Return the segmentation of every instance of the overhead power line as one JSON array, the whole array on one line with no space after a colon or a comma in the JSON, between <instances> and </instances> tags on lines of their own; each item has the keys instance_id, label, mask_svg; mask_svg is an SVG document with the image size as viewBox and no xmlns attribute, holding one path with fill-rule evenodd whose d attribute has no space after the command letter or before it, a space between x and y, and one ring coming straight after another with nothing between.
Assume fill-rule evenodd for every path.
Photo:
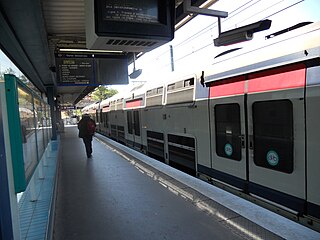
<instances>
[{"instance_id":1,"label":"overhead power line","mask_svg":"<svg viewBox=\"0 0 320 240\"><path fill-rule=\"evenodd\" d=\"M218 21L216 21L212 24L210 24L194 34L189 38L188 38L177 44L173 47L176 49L183 46L184 45L210 31L214 28L216 28L218 24ZM247 9L251 7L262 0L249 0L249 1L245 3L237 8L230 12L228 18L227 18L222 21L224 22L231 19ZM158 56L154 58L157 59L162 56L166 54L171 50L169 49L158 55ZM242 9L241 11L237 13L238 9ZM254 2L255 3L251 4L250 3ZM244 9L241 8L245 7ZM249 4L251 5L247 6Z\"/></svg>"}]
</instances>

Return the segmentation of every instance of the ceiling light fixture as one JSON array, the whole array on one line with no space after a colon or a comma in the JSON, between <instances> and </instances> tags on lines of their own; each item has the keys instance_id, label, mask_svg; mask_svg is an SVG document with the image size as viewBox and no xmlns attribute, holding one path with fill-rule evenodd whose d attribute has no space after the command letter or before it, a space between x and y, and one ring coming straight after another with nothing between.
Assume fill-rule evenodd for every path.
<instances>
[{"instance_id":1,"label":"ceiling light fixture","mask_svg":"<svg viewBox=\"0 0 320 240\"><path fill-rule=\"evenodd\" d=\"M81 52L96 53L123 53L123 51L109 50L96 50L80 49L59 49L60 52Z\"/></svg>"}]
</instances>

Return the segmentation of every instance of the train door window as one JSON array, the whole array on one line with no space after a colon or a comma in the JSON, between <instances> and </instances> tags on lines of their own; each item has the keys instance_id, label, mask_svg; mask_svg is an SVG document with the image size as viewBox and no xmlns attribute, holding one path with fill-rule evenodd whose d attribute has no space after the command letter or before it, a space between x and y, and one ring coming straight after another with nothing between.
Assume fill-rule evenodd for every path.
<instances>
[{"instance_id":1,"label":"train door window","mask_svg":"<svg viewBox=\"0 0 320 240\"><path fill-rule=\"evenodd\" d=\"M215 112L215 119L216 141L216 151L217 155L226 158L241 161L241 140L240 136L241 134L240 115L240 106L237 104L220 104L215 106L214 110Z\"/></svg>"},{"instance_id":2,"label":"train door window","mask_svg":"<svg viewBox=\"0 0 320 240\"><path fill-rule=\"evenodd\" d=\"M139 115L139 111L135 111L133 112L134 116L134 128L135 134L136 136L140 136L140 126Z\"/></svg>"},{"instance_id":3,"label":"train door window","mask_svg":"<svg viewBox=\"0 0 320 240\"><path fill-rule=\"evenodd\" d=\"M128 132L129 134L133 134L133 130L132 125L133 125L132 118L132 113L133 112L129 111L127 113L127 120Z\"/></svg>"},{"instance_id":4,"label":"train door window","mask_svg":"<svg viewBox=\"0 0 320 240\"><path fill-rule=\"evenodd\" d=\"M293 109L292 102L288 100L278 100L274 101L253 102L253 119L254 159L254 163L259 166L283 172L288 173L292 173L293 169Z\"/></svg>"}]
</instances>

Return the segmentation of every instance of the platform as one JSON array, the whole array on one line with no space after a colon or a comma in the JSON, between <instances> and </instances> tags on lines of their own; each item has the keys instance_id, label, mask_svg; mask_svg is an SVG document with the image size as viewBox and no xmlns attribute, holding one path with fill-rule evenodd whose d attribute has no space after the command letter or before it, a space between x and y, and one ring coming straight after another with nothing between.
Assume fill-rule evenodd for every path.
<instances>
[{"instance_id":1,"label":"platform","mask_svg":"<svg viewBox=\"0 0 320 240\"><path fill-rule=\"evenodd\" d=\"M53 239L115 239L119 240L150 239L303 239L319 239L320 234L275 214L193 177L183 173L164 164L97 134L93 141L93 158L87 158L82 140L77 137L77 127L69 127L61 134L60 155L59 159L53 235Z\"/></svg>"}]
</instances>

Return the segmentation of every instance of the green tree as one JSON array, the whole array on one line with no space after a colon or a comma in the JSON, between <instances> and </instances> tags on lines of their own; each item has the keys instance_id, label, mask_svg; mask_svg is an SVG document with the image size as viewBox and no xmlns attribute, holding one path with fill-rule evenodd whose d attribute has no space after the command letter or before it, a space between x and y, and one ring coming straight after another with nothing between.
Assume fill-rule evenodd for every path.
<instances>
[{"instance_id":1,"label":"green tree","mask_svg":"<svg viewBox=\"0 0 320 240\"><path fill-rule=\"evenodd\" d=\"M8 68L4 71L4 74L15 74L15 71L10 67Z\"/></svg>"},{"instance_id":2,"label":"green tree","mask_svg":"<svg viewBox=\"0 0 320 240\"><path fill-rule=\"evenodd\" d=\"M4 79L4 74L15 74L15 71L10 67L4 70L5 71L0 72L0 79Z\"/></svg>"},{"instance_id":3,"label":"green tree","mask_svg":"<svg viewBox=\"0 0 320 240\"><path fill-rule=\"evenodd\" d=\"M114 89L110 89L104 86L99 86L92 92L91 96L94 101L101 101L105 99L109 98L117 93L118 93L118 91Z\"/></svg>"}]
</instances>

